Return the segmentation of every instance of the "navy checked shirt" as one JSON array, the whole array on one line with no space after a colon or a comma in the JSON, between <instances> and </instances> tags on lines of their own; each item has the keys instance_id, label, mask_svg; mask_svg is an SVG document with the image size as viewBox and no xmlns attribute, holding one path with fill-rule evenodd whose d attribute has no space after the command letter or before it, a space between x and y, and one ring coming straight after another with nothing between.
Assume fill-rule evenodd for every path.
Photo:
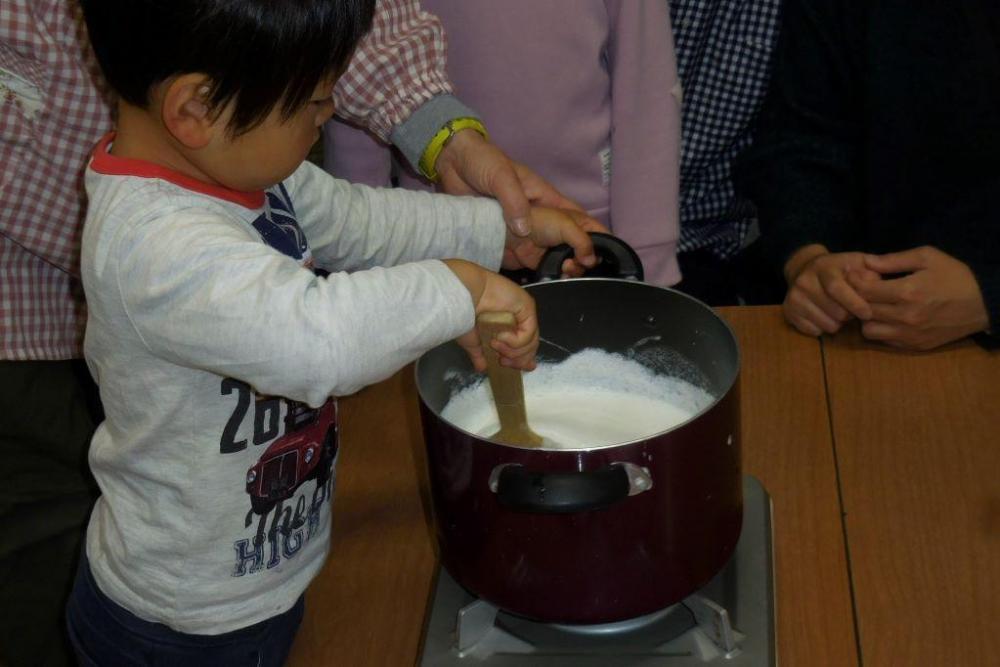
<instances>
[{"instance_id":1,"label":"navy checked shirt","mask_svg":"<svg viewBox=\"0 0 1000 667\"><path fill-rule=\"evenodd\" d=\"M751 142L751 127L762 105L769 80L771 55L777 37L781 0L669 0L678 66L683 92L680 202L681 235L679 246L681 252L704 249L721 258L731 257L752 240L756 230L755 213L751 202L736 197L731 177L732 161Z\"/></svg>"}]
</instances>

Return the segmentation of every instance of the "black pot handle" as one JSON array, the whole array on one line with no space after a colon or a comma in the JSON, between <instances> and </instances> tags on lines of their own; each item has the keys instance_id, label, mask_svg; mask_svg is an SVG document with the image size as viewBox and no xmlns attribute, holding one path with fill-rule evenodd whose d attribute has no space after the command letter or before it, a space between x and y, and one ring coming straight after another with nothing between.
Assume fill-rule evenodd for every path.
<instances>
[{"instance_id":1,"label":"black pot handle","mask_svg":"<svg viewBox=\"0 0 1000 667\"><path fill-rule=\"evenodd\" d=\"M617 237L605 233L591 232L596 254L601 260L597 267L587 272L588 276L603 276L642 281L644 277L644 270L640 259L634 249ZM548 250L539 263L536 273L537 281L544 282L561 278L563 262L573 254L572 248L565 243Z\"/></svg>"},{"instance_id":2,"label":"black pot handle","mask_svg":"<svg viewBox=\"0 0 1000 667\"><path fill-rule=\"evenodd\" d=\"M554 514L578 513L607 508L629 496L651 489L653 484L648 469L629 463L615 463L598 470L550 473L532 472L517 464L505 464L494 469L489 481L491 490L495 492L501 505L513 511Z\"/></svg>"}]
</instances>

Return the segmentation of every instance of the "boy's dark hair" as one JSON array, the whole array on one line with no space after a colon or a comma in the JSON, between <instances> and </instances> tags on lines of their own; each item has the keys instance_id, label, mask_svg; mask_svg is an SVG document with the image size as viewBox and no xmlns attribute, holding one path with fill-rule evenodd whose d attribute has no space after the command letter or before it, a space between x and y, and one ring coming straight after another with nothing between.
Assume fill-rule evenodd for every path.
<instances>
[{"instance_id":1,"label":"boy's dark hair","mask_svg":"<svg viewBox=\"0 0 1000 667\"><path fill-rule=\"evenodd\" d=\"M286 119L308 101L322 79L345 68L358 42L371 27L375 0L81 0L90 39L106 79L118 95L135 106L147 107L152 86L183 73L205 73L213 82L207 103L214 111L234 100L234 112L228 129L234 136L247 131L263 120L279 103Z\"/></svg>"}]
</instances>

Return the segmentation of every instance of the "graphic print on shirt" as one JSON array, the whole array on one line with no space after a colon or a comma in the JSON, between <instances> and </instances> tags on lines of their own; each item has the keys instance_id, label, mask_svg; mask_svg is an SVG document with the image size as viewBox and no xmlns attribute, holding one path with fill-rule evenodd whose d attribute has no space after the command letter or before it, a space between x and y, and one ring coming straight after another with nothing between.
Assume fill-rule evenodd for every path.
<instances>
[{"instance_id":1,"label":"graphic print on shirt","mask_svg":"<svg viewBox=\"0 0 1000 667\"><path fill-rule=\"evenodd\" d=\"M279 184L276 190L267 190L266 195L265 211L251 224L258 232L265 244L298 261L308 268L312 268L312 256L306 239L295 217L294 208L288 193L283 184Z\"/></svg>"},{"instance_id":2,"label":"graphic print on shirt","mask_svg":"<svg viewBox=\"0 0 1000 667\"><path fill-rule=\"evenodd\" d=\"M334 470L339 447L335 401L331 398L317 409L289 399L257 395L247 383L227 377L221 382L221 394L236 397L235 407L224 429L219 452L224 455L245 451L251 444L264 449L246 472L245 486L249 504L242 529L253 531L233 544L236 561L231 575L237 577L270 569L293 557L324 525L323 509L332 496L335 480ZM237 433L246 433L252 424L252 437L237 438Z\"/></svg>"},{"instance_id":3,"label":"graphic print on shirt","mask_svg":"<svg viewBox=\"0 0 1000 667\"><path fill-rule=\"evenodd\" d=\"M302 402L286 400L287 409L284 420L285 426L284 434L269 445L256 464L249 469L246 479L246 491L250 497L253 514L266 515L278 503L291 497L300 486L308 480L315 479L318 485L324 485L331 472L331 467L338 448L335 405L331 399L318 409L312 409Z\"/></svg>"},{"instance_id":4,"label":"graphic print on shirt","mask_svg":"<svg viewBox=\"0 0 1000 667\"><path fill-rule=\"evenodd\" d=\"M249 506L243 522L244 536L234 542L235 561L231 576L237 577L268 570L293 557L323 526L322 510L332 497L338 442L335 401L331 398L317 409L287 398L258 395L248 383L226 377L221 384L221 395L237 399L220 438L220 455L244 452L252 444L263 449L246 471L245 486ZM265 210L252 224L265 244L311 269L312 257L306 238L298 224L290 198L282 184L267 192ZM254 435L240 439L238 434L249 432Z\"/></svg>"}]
</instances>

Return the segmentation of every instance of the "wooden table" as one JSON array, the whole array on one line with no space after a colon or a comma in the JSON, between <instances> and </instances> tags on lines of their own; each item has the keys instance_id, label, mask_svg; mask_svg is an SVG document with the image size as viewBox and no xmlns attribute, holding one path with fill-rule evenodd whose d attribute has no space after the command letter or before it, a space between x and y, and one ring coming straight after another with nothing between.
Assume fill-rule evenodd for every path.
<instances>
[{"instance_id":1,"label":"wooden table","mask_svg":"<svg viewBox=\"0 0 1000 667\"><path fill-rule=\"evenodd\" d=\"M777 308L738 308L721 310L736 332L742 349L742 428L745 471L758 477L772 496L774 507L778 653L782 666L859 665L918 665L987 665L995 655L988 633L997 614L1000 520L1000 496L995 476L1000 470L1000 448L990 439L998 431L1000 359L966 344L931 355L908 355L874 349L851 332L821 343L788 330ZM436 565L425 462L412 369L408 369L341 402L342 451L335 496L332 556L307 593L307 612L288 665L413 665L417 658Z\"/></svg>"},{"instance_id":2,"label":"wooden table","mask_svg":"<svg viewBox=\"0 0 1000 667\"><path fill-rule=\"evenodd\" d=\"M744 471L759 478L773 499L778 658L782 666L841 666L857 664L848 573L820 345L817 340L798 335L785 326L778 308L738 308L721 310L736 332L742 353L741 401Z\"/></svg>"},{"instance_id":3,"label":"wooden table","mask_svg":"<svg viewBox=\"0 0 1000 667\"><path fill-rule=\"evenodd\" d=\"M835 447L838 460L858 636L865 665L968 666L1000 665L994 632L1000 612L1000 353L988 353L970 341L928 354L907 354L872 345L851 329L823 343Z\"/></svg>"}]
</instances>

